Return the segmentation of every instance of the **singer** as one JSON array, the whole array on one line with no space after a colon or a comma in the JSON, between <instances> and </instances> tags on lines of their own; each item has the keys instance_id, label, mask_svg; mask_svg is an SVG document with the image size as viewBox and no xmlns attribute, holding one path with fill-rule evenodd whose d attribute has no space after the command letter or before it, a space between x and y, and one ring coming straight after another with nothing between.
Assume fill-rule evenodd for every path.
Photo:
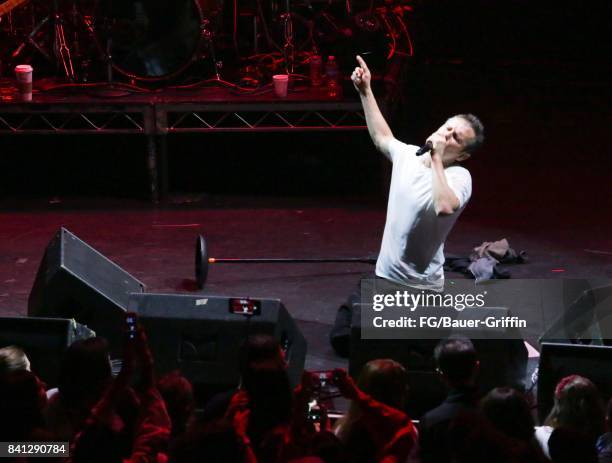
<instances>
[{"instance_id":1,"label":"singer","mask_svg":"<svg viewBox=\"0 0 612 463\"><path fill-rule=\"evenodd\" d=\"M476 116L469 114L456 115L450 118L426 140L426 144L420 150L418 146L404 144L395 138L379 109L371 88L371 74L364 60L357 55L358 65L352 73L351 79L360 97L363 106L369 133L376 148L393 163L386 221L381 247L376 267L376 276L415 288L442 291L444 286L444 241L471 196L472 184L470 173L460 163L466 160L484 142L483 125ZM430 151L417 158L417 151Z\"/></svg>"},{"instance_id":2,"label":"singer","mask_svg":"<svg viewBox=\"0 0 612 463\"><path fill-rule=\"evenodd\" d=\"M352 73L351 79L360 97L363 106L369 133L376 148L388 158L393 164L385 227L381 247L376 266L375 277L385 279L405 286L409 292L415 291L440 292L444 290L444 241L471 196L472 184L470 173L459 164L468 158L483 142L483 126L477 117L470 114L456 115L447 120L438 130L428 137L423 147L404 144L395 138L379 109L371 88L371 74L364 60L357 55L358 66ZM350 352L351 326L354 309L361 298L360 286L338 310L333 328L330 334L330 341L337 354L347 357Z\"/></svg>"}]
</instances>

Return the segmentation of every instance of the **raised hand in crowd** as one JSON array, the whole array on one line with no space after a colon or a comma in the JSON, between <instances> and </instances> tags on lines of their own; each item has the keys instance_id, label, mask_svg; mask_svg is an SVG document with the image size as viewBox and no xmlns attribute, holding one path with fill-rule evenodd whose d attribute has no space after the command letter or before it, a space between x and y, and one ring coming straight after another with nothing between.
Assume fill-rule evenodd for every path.
<instances>
[{"instance_id":1,"label":"raised hand in crowd","mask_svg":"<svg viewBox=\"0 0 612 463\"><path fill-rule=\"evenodd\" d=\"M164 455L170 435L171 422L163 400L155 385L153 367L153 359L148 346L146 335L140 326L127 338L124 349L124 359L120 373L103 396L93 408L81 431L77 435L73 444L70 461L91 463L99 461L106 463L150 463L158 461L159 455ZM129 453L123 456L118 445L118 435L126 426L115 413L121 393L129 387L138 366L140 370L140 383L137 389L139 397L139 409Z\"/></svg>"},{"instance_id":2,"label":"raised hand in crowd","mask_svg":"<svg viewBox=\"0 0 612 463\"><path fill-rule=\"evenodd\" d=\"M334 369L334 379L337 386L341 394L348 399L354 400L360 397L360 391L353 379L349 376L347 371L343 369Z\"/></svg>"}]
</instances>

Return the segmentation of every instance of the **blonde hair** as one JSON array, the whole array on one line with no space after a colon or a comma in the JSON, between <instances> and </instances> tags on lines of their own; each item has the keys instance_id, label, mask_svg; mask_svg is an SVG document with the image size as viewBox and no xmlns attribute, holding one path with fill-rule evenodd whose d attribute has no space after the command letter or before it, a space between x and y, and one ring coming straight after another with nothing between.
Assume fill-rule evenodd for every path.
<instances>
[{"instance_id":1,"label":"blonde hair","mask_svg":"<svg viewBox=\"0 0 612 463\"><path fill-rule=\"evenodd\" d=\"M12 345L0 349L0 375L11 371L20 370L25 370L30 371L30 361L22 348Z\"/></svg>"},{"instance_id":2,"label":"blonde hair","mask_svg":"<svg viewBox=\"0 0 612 463\"><path fill-rule=\"evenodd\" d=\"M357 382L357 387L362 391L377 401L394 408L402 410L407 393L408 378L406 370L401 364L391 359L376 359L370 361L364 365L359 375ZM351 401L347 414L337 422L335 431L340 440L346 442L353 430L353 428L361 418L361 410L357 402Z\"/></svg>"},{"instance_id":3,"label":"blonde hair","mask_svg":"<svg viewBox=\"0 0 612 463\"><path fill-rule=\"evenodd\" d=\"M554 427L568 427L583 432L595 439L604 432L605 420L605 408L597 387L587 378L577 375L571 375L560 380L556 388L553 407L544 424Z\"/></svg>"}]
</instances>

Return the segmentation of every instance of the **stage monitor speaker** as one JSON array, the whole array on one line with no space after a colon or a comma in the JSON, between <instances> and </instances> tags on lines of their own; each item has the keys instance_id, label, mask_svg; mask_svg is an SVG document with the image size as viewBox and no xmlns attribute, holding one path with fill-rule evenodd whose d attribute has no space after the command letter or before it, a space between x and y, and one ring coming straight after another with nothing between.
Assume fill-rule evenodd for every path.
<instances>
[{"instance_id":1,"label":"stage monitor speaker","mask_svg":"<svg viewBox=\"0 0 612 463\"><path fill-rule=\"evenodd\" d=\"M290 379L293 386L299 383L305 362L306 350L306 341L292 317L281 302L275 299L251 299L255 314L251 315L239 314L232 310L239 300L220 296L145 293L147 294L131 294L129 310L138 313L140 322L146 330L158 373L162 374L178 369L195 384L203 385L212 391L237 386L239 382L239 354L242 343L251 334L267 334L275 337L285 352Z\"/></svg>"},{"instance_id":2,"label":"stage monitor speaker","mask_svg":"<svg viewBox=\"0 0 612 463\"><path fill-rule=\"evenodd\" d=\"M549 343L543 342L541 346L540 360L538 374L538 416L542 423L551 410L554 402L554 393L557 383L564 377L575 374L586 377L596 385L603 398L605 404L612 396L612 376L609 369L612 362L612 347L591 345Z\"/></svg>"},{"instance_id":3,"label":"stage monitor speaker","mask_svg":"<svg viewBox=\"0 0 612 463\"><path fill-rule=\"evenodd\" d=\"M66 229L62 227L48 244L28 300L28 312L29 316L68 318L72 318L94 330L99 335L107 338L111 347L111 351L116 354L122 350L124 314L127 307L130 293L145 291L145 285Z\"/></svg>"},{"instance_id":4,"label":"stage monitor speaker","mask_svg":"<svg viewBox=\"0 0 612 463\"><path fill-rule=\"evenodd\" d=\"M559 316L540 337L539 342L570 344L610 345L612 341L612 284L605 284L583 290L566 308L564 307Z\"/></svg>"},{"instance_id":5,"label":"stage monitor speaker","mask_svg":"<svg viewBox=\"0 0 612 463\"><path fill-rule=\"evenodd\" d=\"M94 332L71 319L50 318L8 317L0 317L0 348L14 345L23 349L31 362L31 370L50 387L56 386L58 377L61 358L66 349L76 340L89 338L95 336Z\"/></svg>"},{"instance_id":6,"label":"stage monitor speaker","mask_svg":"<svg viewBox=\"0 0 612 463\"><path fill-rule=\"evenodd\" d=\"M478 354L480 363L479 384L480 393L484 394L494 387L503 386L512 386L523 390L525 376L527 369L528 353L519 330L512 328L490 333L484 328L466 330L422 329L418 339L361 339L361 304L355 304L352 318L349 369L350 376L357 378L362 368L368 361L383 358L390 358L402 364L408 372L409 392L407 403L407 411L415 419L440 404L446 397L447 389L436 370L433 352L440 340L453 335L460 335L471 339ZM462 313L469 319L469 311L478 311L479 315L472 318L486 318L481 314L485 311L497 319L512 316L507 308L482 307L473 309L466 308ZM440 311L446 310L453 311L453 308L435 308Z\"/></svg>"}]
</instances>

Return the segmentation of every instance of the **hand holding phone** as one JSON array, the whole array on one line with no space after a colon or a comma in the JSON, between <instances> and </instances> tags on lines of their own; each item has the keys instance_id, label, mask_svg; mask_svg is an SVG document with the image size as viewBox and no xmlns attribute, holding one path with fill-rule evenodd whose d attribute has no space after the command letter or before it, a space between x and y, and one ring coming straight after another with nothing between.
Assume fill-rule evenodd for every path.
<instances>
[{"instance_id":1,"label":"hand holding phone","mask_svg":"<svg viewBox=\"0 0 612 463\"><path fill-rule=\"evenodd\" d=\"M336 382L336 377L334 371L330 370L326 370L322 371L309 372L314 377L312 378L313 384L314 394L320 398L328 399L340 396L340 394Z\"/></svg>"},{"instance_id":2,"label":"hand holding phone","mask_svg":"<svg viewBox=\"0 0 612 463\"><path fill-rule=\"evenodd\" d=\"M348 375L347 371L343 369L338 368L333 371L334 382L338 388L339 392L345 397L349 399L353 399L357 398L359 394L359 390L356 385L352 378Z\"/></svg>"},{"instance_id":3,"label":"hand holding phone","mask_svg":"<svg viewBox=\"0 0 612 463\"><path fill-rule=\"evenodd\" d=\"M138 319L138 314L134 312L127 312L125 316L126 330L127 339L124 350L124 366L127 372L131 375L136 369L140 369L140 380L144 383L149 384L153 384L153 359L149 349L145 331L140 327Z\"/></svg>"}]
</instances>

